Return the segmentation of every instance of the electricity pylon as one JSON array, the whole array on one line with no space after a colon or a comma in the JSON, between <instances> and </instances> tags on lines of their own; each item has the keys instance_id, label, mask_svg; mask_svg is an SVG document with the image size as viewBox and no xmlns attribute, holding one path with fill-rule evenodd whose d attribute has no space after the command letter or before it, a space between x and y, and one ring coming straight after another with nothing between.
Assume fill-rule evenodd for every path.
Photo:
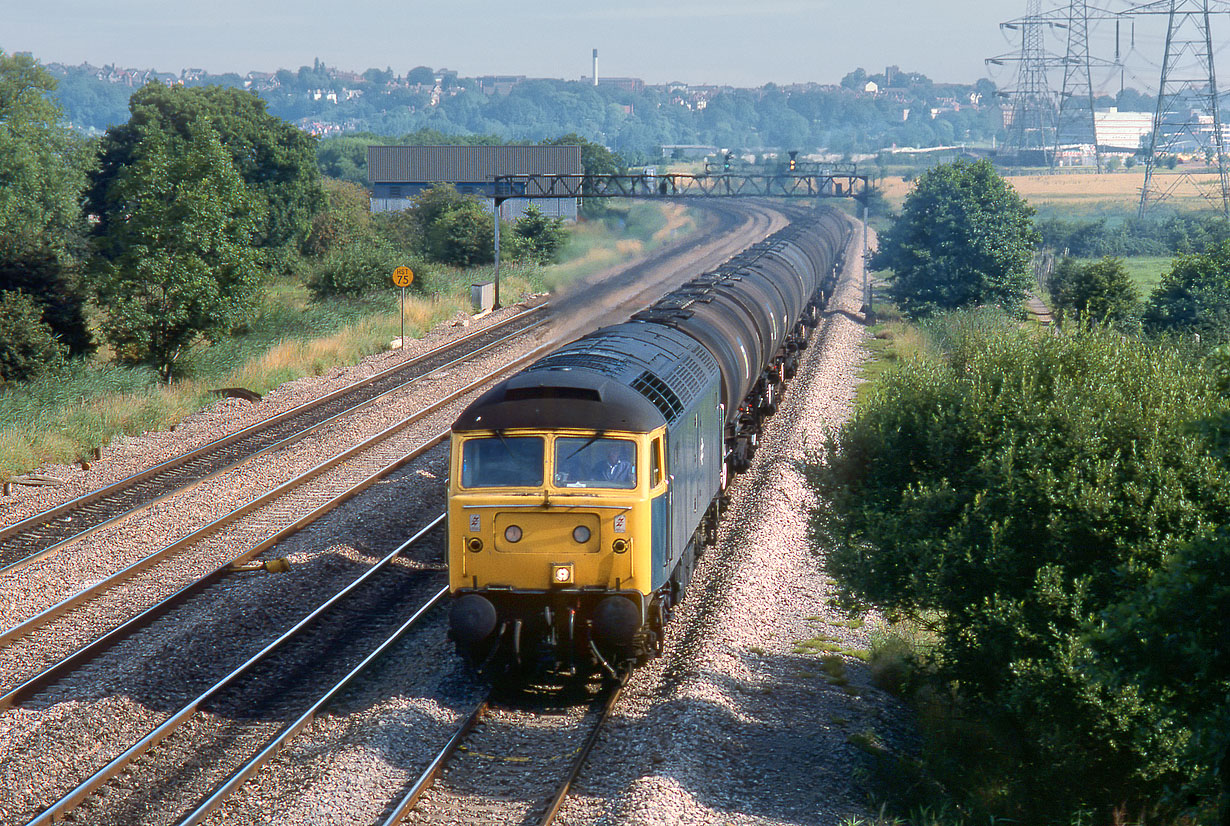
<instances>
[{"instance_id":1,"label":"electricity pylon","mask_svg":"<svg viewBox=\"0 0 1230 826\"><path fill-rule=\"evenodd\" d=\"M987 59L985 62L1000 65L1010 62L1019 63L1016 87L1003 93L1013 98L1012 120L1005 145L1006 154L1015 154L1019 163L1046 164L1053 153L1057 110L1055 98L1048 84L1047 70L1060 64L1063 59L1046 52L1043 43L1043 29L1053 24L1041 16L1041 0L1028 0L1026 16L1020 19L1001 24L1001 28L1021 30L1021 49L1018 55L1003 55Z\"/></svg>"},{"instance_id":2,"label":"electricity pylon","mask_svg":"<svg viewBox=\"0 0 1230 826\"><path fill-rule=\"evenodd\" d=\"M1088 35L1090 12L1086 0L1070 0L1067 24L1067 52L1064 61L1064 78L1059 103L1052 168L1056 165L1060 148L1065 144L1093 144L1097 171L1102 172L1102 159L1097 137Z\"/></svg>"},{"instance_id":3,"label":"electricity pylon","mask_svg":"<svg viewBox=\"0 0 1230 826\"><path fill-rule=\"evenodd\" d=\"M1209 16L1211 11L1226 11L1226 3L1215 0L1157 0L1127 9L1123 15L1167 15L1169 19L1165 51L1158 91L1158 100L1149 141L1144 182L1139 203L1139 215L1143 217L1151 206L1164 201L1183 185L1193 188L1230 216L1230 178L1227 171L1216 80ZM1216 162L1219 187L1212 192L1188 172L1175 175L1155 176L1155 168L1160 155L1176 153L1179 149L1190 149Z\"/></svg>"}]
</instances>

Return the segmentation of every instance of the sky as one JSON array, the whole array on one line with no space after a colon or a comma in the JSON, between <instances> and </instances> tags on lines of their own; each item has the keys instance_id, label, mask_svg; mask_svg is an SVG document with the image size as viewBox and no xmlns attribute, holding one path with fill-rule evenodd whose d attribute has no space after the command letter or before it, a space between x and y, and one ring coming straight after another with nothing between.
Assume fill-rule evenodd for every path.
<instances>
[{"instance_id":1,"label":"sky","mask_svg":"<svg viewBox=\"0 0 1230 826\"><path fill-rule=\"evenodd\" d=\"M835 83L857 66L876 74L889 65L924 73L936 81L970 83L988 75L1002 87L1011 85L1015 66L987 67L983 58L1019 51L1019 35L998 26L1025 13L1026 0L916 0L575 0L329 0L0 0L0 50L30 52L42 62L109 64L174 72L197 67L215 73L296 69L317 59L343 70L390 67L399 75L418 65L457 70L464 76L509 74L576 79L591 74L591 49L599 48L599 75L639 77L652 84L674 81L754 86L800 82ZM1139 25L1139 67L1129 70L1128 86L1156 85L1162 40L1156 20ZM1095 35L1110 54L1109 34ZM1043 0L1044 9L1059 5L1059 0Z\"/></svg>"}]
</instances>

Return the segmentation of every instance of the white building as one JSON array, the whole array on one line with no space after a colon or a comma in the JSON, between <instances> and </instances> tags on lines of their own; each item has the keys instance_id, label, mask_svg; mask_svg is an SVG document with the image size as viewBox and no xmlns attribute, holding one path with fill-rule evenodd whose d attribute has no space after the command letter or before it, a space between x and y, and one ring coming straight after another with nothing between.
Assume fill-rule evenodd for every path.
<instances>
[{"instance_id":1,"label":"white building","mask_svg":"<svg viewBox=\"0 0 1230 826\"><path fill-rule=\"evenodd\" d=\"M1120 112L1113 107L1105 111L1095 111L1094 118L1097 141L1100 146L1111 151L1135 152L1139 148L1141 138L1149 135L1152 130L1153 114L1148 112Z\"/></svg>"}]
</instances>

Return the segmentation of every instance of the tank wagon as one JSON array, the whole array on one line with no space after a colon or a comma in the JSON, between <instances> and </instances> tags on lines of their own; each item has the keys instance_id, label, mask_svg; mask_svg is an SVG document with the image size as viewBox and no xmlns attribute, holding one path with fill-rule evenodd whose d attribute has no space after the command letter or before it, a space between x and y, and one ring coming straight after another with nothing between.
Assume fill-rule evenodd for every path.
<instances>
[{"instance_id":1,"label":"tank wagon","mask_svg":"<svg viewBox=\"0 0 1230 826\"><path fill-rule=\"evenodd\" d=\"M665 623L686 586L703 545L714 540L727 479L747 467L759 441L763 419L771 415L834 288L851 224L841 213L825 209L780 231L668 295L624 323L603 328L561 348L483 394L454 422L451 439L447 551L451 595L450 635L460 653L480 667L517 667L588 673L600 668L610 675L660 653Z\"/></svg>"}]
</instances>

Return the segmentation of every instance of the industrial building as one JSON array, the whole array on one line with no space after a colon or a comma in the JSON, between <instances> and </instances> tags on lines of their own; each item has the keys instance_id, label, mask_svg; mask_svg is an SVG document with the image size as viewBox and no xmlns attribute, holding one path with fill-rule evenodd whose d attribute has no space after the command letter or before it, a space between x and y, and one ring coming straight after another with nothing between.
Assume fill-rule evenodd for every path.
<instances>
[{"instance_id":1,"label":"industrial building","mask_svg":"<svg viewBox=\"0 0 1230 826\"><path fill-rule=\"evenodd\" d=\"M1140 148L1142 139L1151 134L1153 123L1153 112L1122 112L1113 107L1105 111L1095 111L1094 116L1098 144L1110 152L1135 152Z\"/></svg>"},{"instance_id":2,"label":"industrial building","mask_svg":"<svg viewBox=\"0 0 1230 826\"><path fill-rule=\"evenodd\" d=\"M519 174L581 174L583 170L580 146L531 146L368 146L368 179L372 188L371 207L373 212L401 211L409 207L413 198L433 185L444 182L453 184L459 192L489 198L495 177ZM545 214L575 221L579 202L575 199L512 198L501 205L501 218L514 221L532 204Z\"/></svg>"}]
</instances>

